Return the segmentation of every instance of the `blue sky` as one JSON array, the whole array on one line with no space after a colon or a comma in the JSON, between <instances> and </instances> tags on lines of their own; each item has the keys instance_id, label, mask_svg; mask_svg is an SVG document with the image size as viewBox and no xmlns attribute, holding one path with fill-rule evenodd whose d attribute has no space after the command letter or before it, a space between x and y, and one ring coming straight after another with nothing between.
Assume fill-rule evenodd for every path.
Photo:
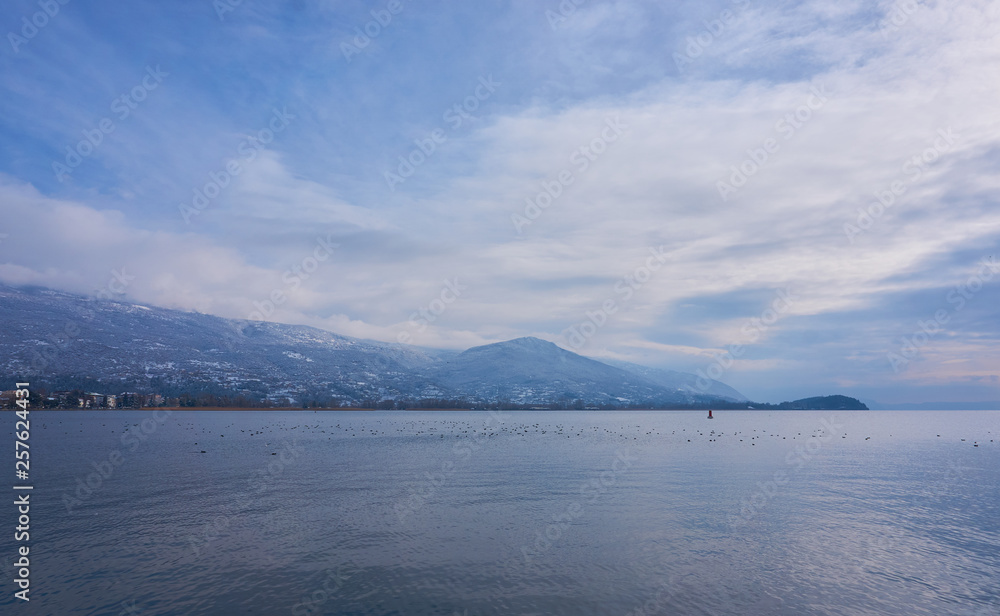
<instances>
[{"instance_id":1,"label":"blue sky","mask_svg":"<svg viewBox=\"0 0 1000 616\"><path fill-rule=\"evenodd\" d=\"M235 317L307 324L358 337L457 349L532 334L585 354L713 375L754 399L775 400L837 392L883 402L1000 400L998 243L1000 8L985 1L891 2L732 1L673 3L631 1L387 2L245 1L131 2L116 6L11 0L0 14L5 39L0 52L0 203L8 229L0 240L0 281L91 293L104 290L131 301Z\"/></svg>"}]
</instances>

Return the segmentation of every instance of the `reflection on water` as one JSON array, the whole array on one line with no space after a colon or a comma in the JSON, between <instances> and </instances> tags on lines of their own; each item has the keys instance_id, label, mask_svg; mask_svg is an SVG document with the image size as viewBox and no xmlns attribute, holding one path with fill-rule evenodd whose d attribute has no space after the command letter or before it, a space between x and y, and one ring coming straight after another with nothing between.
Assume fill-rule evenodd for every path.
<instances>
[{"instance_id":1,"label":"reflection on water","mask_svg":"<svg viewBox=\"0 0 1000 616\"><path fill-rule=\"evenodd\" d=\"M762 614L1000 614L1000 413L720 412L709 422L703 412L405 412L176 412L143 434L152 411L37 412L33 412L32 602L16 606L22 614L567 614ZM6 613L14 603L10 591L0 601ZM6 536L3 556L14 553Z\"/></svg>"}]
</instances>

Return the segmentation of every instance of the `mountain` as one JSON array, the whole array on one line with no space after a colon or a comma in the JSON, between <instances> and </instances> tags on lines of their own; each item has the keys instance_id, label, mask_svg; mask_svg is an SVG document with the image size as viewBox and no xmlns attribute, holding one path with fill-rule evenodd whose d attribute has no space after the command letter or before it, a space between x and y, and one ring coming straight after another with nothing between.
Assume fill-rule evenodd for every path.
<instances>
[{"instance_id":1,"label":"mountain","mask_svg":"<svg viewBox=\"0 0 1000 616\"><path fill-rule=\"evenodd\" d=\"M133 391L177 395L181 393L217 393L285 401L334 400L347 404L391 400L465 399L473 403L507 401L523 405L580 404L590 406L695 405L746 399L721 383L712 382L706 395L691 387L697 377L678 373L671 380L626 370L591 360L536 338L524 338L471 348L460 353L352 338L305 326L229 319L208 315L98 299L38 288L16 288L0 285L0 344L5 351L0 366L10 378L30 377L34 384L52 389L80 388L110 392Z\"/></svg>"},{"instance_id":2,"label":"mountain","mask_svg":"<svg viewBox=\"0 0 1000 616\"><path fill-rule=\"evenodd\" d=\"M698 386L698 377L693 374L669 370L653 368L625 361L606 359L605 363L642 377L648 381L694 395L706 395L736 402L745 402L749 400L735 389L718 381L708 380L707 386L703 389Z\"/></svg>"},{"instance_id":3,"label":"mountain","mask_svg":"<svg viewBox=\"0 0 1000 616\"><path fill-rule=\"evenodd\" d=\"M7 352L0 362L8 375L34 375L33 380L49 383L52 388L89 387L102 389L171 392L237 392L259 397L306 396L320 395L353 400L376 399L386 395L434 396L440 392L420 371L438 360L434 355L418 348L360 340L309 327L225 319L213 316L89 298L42 289L17 290L0 286L0 343Z\"/></svg>"},{"instance_id":4,"label":"mountain","mask_svg":"<svg viewBox=\"0 0 1000 616\"><path fill-rule=\"evenodd\" d=\"M801 399L790 402L785 402L775 405L757 405L763 408L774 408L784 410L869 410L868 406L854 398L841 395L813 397Z\"/></svg>"},{"instance_id":5,"label":"mountain","mask_svg":"<svg viewBox=\"0 0 1000 616\"><path fill-rule=\"evenodd\" d=\"M565 350L552 343L535 338L528 337L471 348L443 362L435 371L439 381L452 390L465 392L470 396L487 399L497 396L522 404L529 404L533 401L582 400L591 405L615 405L640 403L685 404L709 403L717 397L663 383ZM695 375L686 375L693 381Z\"/></svg>"}]
</instances>

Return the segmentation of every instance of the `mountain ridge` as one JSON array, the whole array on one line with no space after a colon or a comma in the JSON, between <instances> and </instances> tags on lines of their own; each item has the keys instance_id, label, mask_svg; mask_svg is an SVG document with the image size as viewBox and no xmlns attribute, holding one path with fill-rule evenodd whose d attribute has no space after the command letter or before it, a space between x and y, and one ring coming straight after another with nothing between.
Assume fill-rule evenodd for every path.
<instances>
[{"instance_id":1,"label":"mountain ridge","mask_svg":"<svg viewBox=\"0 0 1000 616\"><path fill-rule=\"evenodd\" d=\"M229 392L250 397L279 400L330 399L349 404L389 400L463 399L483 403L507 401L520 405L573 403L586 406L689 405L736 402L741 395L720 383L712 386L738 395L729 397L700 392L694 385L695 375L687 375L688 384L661 383L654 376L646 376L579 355L536 337L521 337L455 352L354 338L307 326L242 320L77 295L40 287L17 288L0 284L0 341L9 352L0 360L7 375L33 375L37 380L68 388L81 383L138 390Z\"/></svg>"}]
</instances>

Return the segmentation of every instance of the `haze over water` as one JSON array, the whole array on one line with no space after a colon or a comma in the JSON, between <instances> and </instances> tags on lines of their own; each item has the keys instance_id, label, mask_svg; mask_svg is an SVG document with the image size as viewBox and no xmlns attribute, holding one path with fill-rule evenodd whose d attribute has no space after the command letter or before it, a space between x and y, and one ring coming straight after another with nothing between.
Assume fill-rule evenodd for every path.
<instances>
[{"instance_id":1,"label":"haze over water","mask_svg":"<svg viewBox=\"0 0 1000 616\"><path fill-rule=\"evenodd\" d=\"M718 412L710 422L703 412L175 412L139 439L122 439L124 429L140 430L153 411L33 412L32 602L17 607L22 614L567 614L718 614L957 614L1000 615L1000 412ZM67 499L117 449L124 461L67 512ZM13 611L12 591L0 599L4 612ZM6 535L0 559L14 554Z\"/></svg>"}]
</instances>

